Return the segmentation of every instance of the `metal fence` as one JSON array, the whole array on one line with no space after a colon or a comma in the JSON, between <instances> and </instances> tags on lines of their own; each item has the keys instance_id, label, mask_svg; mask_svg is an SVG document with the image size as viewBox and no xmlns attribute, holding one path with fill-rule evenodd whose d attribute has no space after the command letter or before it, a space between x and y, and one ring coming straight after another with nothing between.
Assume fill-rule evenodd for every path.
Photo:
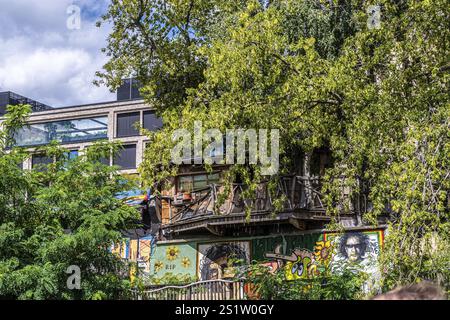
<instances>
[{"instance_id":1,"label":"metal fence","mask_svg":"<svg viewBox=\"0 0 450 320\"><path fill-rule=\"evenodd\" d=\"M166 286L154 289L139 291L134 291L134 298L138 300L244 300L245 298L243 282L239 281L221 280L206 280L180 286Z\"/></svg>"}]
</instances>

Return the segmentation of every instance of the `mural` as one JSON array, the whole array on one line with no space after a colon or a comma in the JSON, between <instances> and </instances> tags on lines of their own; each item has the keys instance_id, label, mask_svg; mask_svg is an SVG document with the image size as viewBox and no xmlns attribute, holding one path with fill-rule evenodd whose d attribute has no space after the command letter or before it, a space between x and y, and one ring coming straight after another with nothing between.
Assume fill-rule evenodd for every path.
<instances>
[{"instance_id":1,"label":"mural","mask_svg":"<svg viewBox=\"0 0 450 320\"><path fill-rule=\"evenodd\" d=\"M119 257L123 259L128 259L129 255L129 240L125 241L121 242L123 243L117 243L112 245L110 249L112 253L116 254Z\"/></svg>"},{"instance_id":2,"label":"mural","mask_svg":"<svg viewBox=\"0 0 450 320\"><path fill-rule=\"evenodd\" d=\"M151 255L148 268L151 275L160 278L168 274L179 276L187 276L201 280L208 280L226 278L235 276L234 261L239 260L246 264L252 261L259 261L262 265L267 266L270 272L274 273L281 270L288 280L307 279L315 276L333 272L339 272L344 264L353 263L360 265L365 272L377 275L377 259L383 243L383 230L370 230L368 231L355 231L344 233L321 233L301 235L275 236L250 240L246 238L221 242L176 242L160 243L151 250L151 243L146 239L141 239L137 247L130 242L128 248L116 249L123 253L139 250L139 256L142 260Z\"/></svg>"},{"instance_id":3,"label":"mural","mask_svg":"<svg viewBox=\"0 0 450 320\"><path fill-rule=\"evenodd\" d=\"M146 273L146 274L150 273L150 265L152 250L152 246L154 242L154 237L152 236L147 236L147 237L137 240L138 244L138 250L137 261L139 261L139 265L140 271Z\"/></svg>"},{"instance_id":4,"label":"mural","mask_svg":"<svg viewBox=\"0 0 450 320\"><path fill-rule=\"evenodd\" d=\"M232 268L236 261L246 264L250 263L250 241L234 241L232 242L198 244L198 259L197 274L199 280L209 280L226 278L235 276Z\"/></svg>"},{"instance_id":5,"label":"mural","mask_svg":"<svg viewBox=\"0 0 450 320\"><path fill-rule=\"evenodd\" d=\"M280 243L276 245L273 251L265 254L265 259L272 259L272 261L264 265L270 265L270 273L283 268L287 280L305 279L310 278L316 275L332 272L339 272L344 267L349 264L358 264L361 270L374 275L378 274L377 261L383 242L383 230L374 230L371 231L347 232L343 234L331 233L324 233L321 240L315 242L312 250L308 248L296 248L292 250L290 255L282 254L283 245Z\"/></svg>"},{"instance_id":6,"label":"mural","mask_svg":"<svg viewBox=\"0 0 450 320\"><path fill-rule=\"evenodd\" d=\"M289 256L296 249L305 249L313 251L315 244L323 239L323 233L316 233L312 234L283 235L271 236L262 238L252 239L252 260L262 261L263 260L267 260L266 254L275 252L279 254L287 255Z\"/></svg>"},{"instance_id":7,"label":"mural","mask_svg":"<svg viewBox=\"0 0 450 320\"><path fill-rule=\"evenodd\" d=\"M171 244L158 244L155 248L150 264L150 269L153 275L158 278L162 278L167 274L195 277L196 273L196 258L197 252L195 243L175 243Z\"/></svg>"},{"instance_id":8,"label":"mural","mask_svg":"<svg viewBox=\"0 0 450 320\"><path fill-rule=\"evenodd\" d=\"M128 259L134 262L137 261L138 251L138 241L135 239L131 239L129 242L129 252Z\"/></svg>"},{"instance_id":9,"label":"mural","mask_svg":"<svg viewBox=\"0 0 450 320\"><path fill-rule=\"evenodd\" d=\"M264 257L271 259L276 259L276 267L271 267L270 272L274 272L280 269L284 269L286 280L307 279L319 274L328 270L331 262L333 251L333 247L330 241L319 241L315 243L313 251L306 249L294 249L290 255L284 255L280 253L281 245L277 245L273 253L266 253ZM275 262L274 260L271 264Z\"/></svg>"},{"instance_id":10,"label":"mural","mask_svg":"<svg viewBox=\"0 0 450 320\"><path fill-rule=\"evenodd\" d=\"M344 234L328 233L324 234L324 238L334 243L337 252L333 255L332 262L332 272L338 272L342 267L344 262L352 264L358 264L364 272L374 274L378 273L378 268L377 259L384 242L384 234L382 230L372 230L368 231L359 231L347 232Z\"/></svg>"},{"instance_id":11,"label":"mural","mask_svg":"<svg viewBox=\"0 0 450 320\"><path fill-rule=\"evenodd\" d=\"M115 254L121 258L129 261L138 263L139 271L140 273L149 274L150 272L150 264L152 252L152 246L154 247L155 242L155 238L151 235L144 236L146 237L135 239L126 239L121 243L113 244L110 249L111 253Z\"/></svg>"}]
</instances>

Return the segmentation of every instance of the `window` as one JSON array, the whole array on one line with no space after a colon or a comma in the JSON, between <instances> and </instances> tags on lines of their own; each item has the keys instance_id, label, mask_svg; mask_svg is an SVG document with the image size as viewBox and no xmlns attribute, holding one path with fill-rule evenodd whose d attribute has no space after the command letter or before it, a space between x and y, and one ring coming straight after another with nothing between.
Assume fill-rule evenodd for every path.
<instances>
[{"instance_id":1,"label":"window","mask_svg":"<svg viewBox=\"0 0 450 320\"><path fill-rule=\"evenodd\" d=\"M88 160L92 162L98 162L107 166L110 166L110 160L111 156L107 157L102 156L105 154L105 150L102 148L99 150L95 150L93 146L88 146L87 149L88 153L87 151ZM108 152L111 153L111 151Z\"/></svg>"},{"instance_id":2,"label":"window","mask_svg":"<svg viewBox=\"0 0 450 320\"><path fill-rule=\"evenodd\" d=\"M133 145L124 145L122 148L115 157L114 160L114 165L120 166L122 170L123 169L132 169L136 168L136 146L135 144Z\"/></svg>"},{"instance_id":3,"label":"window","mask_svg":"<svg viewBox=\"0 0 450 320\"><path fill-rule=\"evenodd\" d=\"M99 160L100 163L107 166L110 166L110 158L101 157Z\"/></svg>"},{"instance_id":4,"label":"window","mask_svg":"<svg viewBox=\"0 0 450 320\"><path fill-rule=\"evenodd\" d=\"M9 92L0 92L0 116L4 115L6 112L6 107L9 103L10 105Z\"/></svg>"},{"instance_id":5,"label":"window","mask_svg":"<svg viewBox=\"0 0 450 320\"><path fill-rule=\"evenodd\" d=\"M218 173L208 175L204 174L188 176L180 176L178 180L178 192L188 192L197 191L203 189L212 184L218 184L220 181L220 174Z\"/></svg>"},{"instance_id":6,"label":"window","mask_svg":"<svg viewBox=\"0 0 450 320\"><path fill-rule=\"evenodd\" d=\"M181 176L183 177L179 177L179 180L178 191L183 192L191 192L193 189L193 180L192 176Z\"/></svg>"},{"instance_id":7,"label":"window","mask_svg":"<svg viewBox=\"0 0 450 320\"><path fill-rule=\"evenodd\" d=\"M30 146L43 145L55 140L62 143L68 143L84 141L88 141L107 138L107 117L98 117L96 118L81 119L58 121L39 124L32 124L17 131L14 136L17 146Z\"/></svg>"},{"instance_id":8,"label":"window","mask_svg":"<svg viewBox=\"0 0 450 320\"><path fill-rule=\"evenodd\" d=\"M66 151L64 159L65 158L66 159L64 165L64 167L67 167L68 163L78 157L78 150L71 150L67 152Z\"/></svg>"},{"instance_id":9,"label":"window","mask_svg":"<svg viewBox=\"0 0 450 320\"><path fill-rule=\"evenodd\" d=\"M122 84L117 90L117 99L118 101L134 99L140 99L141 97L139 90L141 86L138 80L134 78L127 78L129 79L124 79L122 80Z\"/></svg>"},{"instance_id":10,"label":"window","mask_svg":"<svg viewBox=\"0 0 450 320\"><path fill-rule=\"evenodd\" d=\"M72 160L76 159L78 156L78 150L71 150L67 153L67 157L69 161Z\"/></svg>"},{"instance_id":11,"label":"window","mask_svg":"<svg viewBox=\"0 0 450 320\"><path fill-rule=\"evenodd\" d=\"M47 165L53 162L53 159L44 154L36 154L32 155L32 168L37 170L38 171L45 171Z\"/></svg>"},{"instance_id":12,"label":"window","mask_svg":"<svg viewBox=\"0 0 450 320\"><path fill-rule=\"evenodd\" d=\"M143 123L144 121L143 127L148 130L151 131L156 131L159 129L163 127L162 119L156 116L155 112L151 111L145 111L143 115Z\"/></svg>"},{"instance_id":13,"label":"window","mask_svg":"<svg viewBox=\"0 0 450 320\"><path fill-rule=\"evenodd\" d=\"M138 112L133 112L135 113L130 113L118 114L117 116L116 137L122 137L135 136L139 135L139 129L136 128L136 123L140 123L140 113Z\"/></svg>"}]
</instances>

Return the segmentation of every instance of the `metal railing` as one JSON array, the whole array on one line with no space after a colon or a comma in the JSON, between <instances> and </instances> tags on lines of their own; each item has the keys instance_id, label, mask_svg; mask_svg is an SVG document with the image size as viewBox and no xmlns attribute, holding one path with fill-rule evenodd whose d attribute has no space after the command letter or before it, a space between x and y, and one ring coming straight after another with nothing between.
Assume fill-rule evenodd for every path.
<instances>
[{"instance_id":1,"label":"metal railing","mask_svg":"<svg viewBox=\"0 0 450 320\"><path fill-rule=\"evenodd\" d=\"M233 184L229 193L223 203L219 203L218 198L220 195L224 196L225 187L214 184L200 190L196 190L190 193L190 197L188 201L175 202L169 197L164 197L167 202L170 211L168 223L172 223L206 215L228 215L238 213L245 213L249 208L252 213L259 213L273 211L275 208L275 200L282 199L281 208L282 211L291 211L299 209L305 209L317 211L325 211L326 207L323 196L321 192L321 184L319 178L308 178L300 176L288 176L280 179L272 192L269 192L269 182L260 183L254 192L250 196L246 193L244 184ZM365 211L367 207L365 196L359 196L355 199L351 197L343 192L343 198L347 197L349 212L358 213Z\"/></svg>"},{"instance_id":2,"label":"metal railing","mask_svg":"<svg viewBox=\"0 0 450 320\"><path fill-rule=\"evenodd\" d=\"M52 107L31 99L20 95L10 91L5 91L7 92L0 92L1 97L0 102L0 107L4 107L6 104L13 105L23 104L27 104L31 105L33 112L43 111L53 109ZM7 103L2 103L2 102L6 102Z\"/></svg>"},{"instance_id":3,"label":"metal railing","mask_svg":"<svg viewBox=\"0 0 450 320\"><path fill-rule=\"evenodd\" d=\"M176 286L165 286L153 289L133 292L135 299L140 300L244 300L245 298L243 282L219 279L221 280L210 280L200 281L186 285Z\"/></svg>"}]
</instances>

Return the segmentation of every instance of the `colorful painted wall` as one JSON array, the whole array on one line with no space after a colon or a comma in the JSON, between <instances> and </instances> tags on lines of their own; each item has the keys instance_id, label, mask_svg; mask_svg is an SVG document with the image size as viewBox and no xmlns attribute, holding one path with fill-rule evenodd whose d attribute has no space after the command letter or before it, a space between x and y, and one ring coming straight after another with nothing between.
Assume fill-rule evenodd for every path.
<instances>
[{"instance_id":1,"label":"colorful painted wall","mask_svg":"<svg viewBox=\"0 0 450 320\"><path fill-rule=\"evenodd\" d=\"M197 250L196 243L192 242L186 242L188 243L159 244L156 246L151 258L151 265L150 272L155 277L160 278L169 273L173 275L180 275L187 276L191 278L195 278L196 272Z\"/></svg>"},{"instance_id":2,"label":"colorful painted wall","mask_svg":"<svg viewBox=\"0 0 450 320\"><path fill-rule=\"evenodd\" d=\"M256 261L269 266L272 271L283 268L287 279L291 280L311 277L320 273L338 271L343 262L349 262L358 261L367 272L375 273L377 266L376 259L379 254L383 244L383 230L366 230L348 232L344 234L328 233L322 233L298 235L281 235L250 239L251 238L228 239L217 241L199 241L159 243L155 246L150 259L150 274L158 278L163 277L168 274L205 280L234 277L234 269L230 267L238 261L248 263Z\"/></svg>"},{"instance_id":3,"label":"colorful painted wall","mask_svg":"<svg viewBox=\"0 0 450 320\"><path fill-rule=\"evenodd\" d=\"M275 238L269 239L263 239L254 241L260 243L260 247L265 252L263 257L270 260L264 264L270 267L272 271L283 268L287 279L292 280L304 278L310 278L321 273L334 272L338 272L344 268L350 263L357 262L363 271L373 274L377 274L377 258L383 245L384 238L384 234L383 230L367 230L363 231L357 231L347 232L343 234L331 233L326 233L313 235ZM270 246L273 250L269 251ZM259 252L259 258L262 252Z\"/></svg>"},{"instance_id":4,"label":"colorful painted wall","mask_svg":"<svg viewBox=\"0 0 450 320\"><path fill-rule=\"evenodd\" d=\"M209 243L199 243L197 246L197 278L200 280L208 280L234 277L234 271L231 267L238 263L250 264L251 260L251 241L247 240L242 241L229 241Z\"/></svg>"},{"instance_id":5,"label":"colorful painted wall","mask_svg":"<svg viewBox=\"0 0 450 320\"><path fill-rule=\"evenodd\" d=\"M156 243L154 237L150 235L142 238L136 239L127 239L120 243L112 245L111 252L117 255L121 258L128 261L137 262L139 265L140 272L142 272L145 274L150 274L150 266L152 251L155 251L155 247Z\"/></svg>"}]
</instances>

